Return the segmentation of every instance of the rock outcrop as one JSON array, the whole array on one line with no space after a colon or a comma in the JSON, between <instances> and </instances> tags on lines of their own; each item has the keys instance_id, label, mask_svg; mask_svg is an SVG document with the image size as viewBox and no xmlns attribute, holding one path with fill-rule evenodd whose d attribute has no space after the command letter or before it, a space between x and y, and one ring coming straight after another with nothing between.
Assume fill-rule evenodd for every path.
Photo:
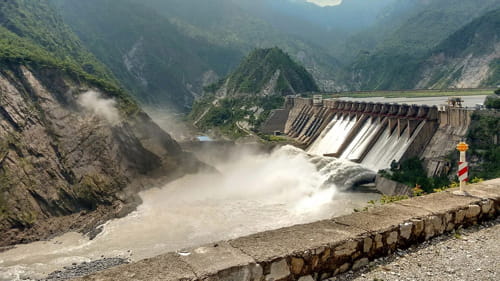
<instances>
[{"instance_id":1,"label":"rock outcrop","mask_svg":"<svg viewBox=\"0 0 500 281\"><path fill-rule=\"evenodd\" d=\"M62 71L10 65L0 70L0 246L42 238L64 230L38 225L45 220L109 206L109 211L100 211L105 214L124 212L123 206L136 200L134 194L146 185L154 183L150 179L172 179L199 168L200 164L194 157L182 151L180 147L168 134L163 131L143 112L136 107L111 94L69 76ZM98 104L82 104L81 96L89 91L97 93L94 97ZM21 233L34 227L41 231L31 238L19 238ZM109 120L110 113L114 112L118 120ZM79 228L70 223L68 228Z\"/></svg>"}]
</instances>

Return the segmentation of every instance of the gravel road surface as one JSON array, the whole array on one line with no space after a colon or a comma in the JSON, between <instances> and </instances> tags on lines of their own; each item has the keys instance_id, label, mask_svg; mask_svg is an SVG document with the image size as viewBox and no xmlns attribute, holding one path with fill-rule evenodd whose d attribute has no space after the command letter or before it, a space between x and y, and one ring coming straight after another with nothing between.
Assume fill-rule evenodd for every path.
<instances>
[{"instance_id":1,"label":"gravel road surface","mask_svg":"<svg viewBox=\"0 0 500 281\"><path fill-rule=\"evenodd\" d=\"M355 272L348 272L344 274L330 279L335 281L346 280L350 281L415 280L443 280L456 281L460 280L475 281L495 281L500 280L500 217L495 220L466 229L462 229L454 233L441 236L406 250L398 251L391 256L374 261L364 268Z\"/></svg>"}]
</instances>

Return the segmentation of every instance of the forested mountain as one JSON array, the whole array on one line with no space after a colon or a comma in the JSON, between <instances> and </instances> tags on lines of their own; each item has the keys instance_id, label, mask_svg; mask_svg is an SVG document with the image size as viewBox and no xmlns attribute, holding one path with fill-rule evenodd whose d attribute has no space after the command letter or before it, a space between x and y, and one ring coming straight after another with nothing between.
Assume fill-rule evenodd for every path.
<instances>
[{"instance_id":1,"label":"forested mountain","mask_svg":"<svg viewBox=\"0 0 500 281\"><path fill-rule=\"evenodd\" d=\"M86 1L70 0L54 1L66 20L88 48L102 61L110 68L123 85L133 92L138 99L143 103L169 105L177 109L183 110L190 106L196 95L201 93L202 87L217 80L220 75L225 75L244 55L238 50L211 43L205 39L188 35L155 10L132 0L92 0Z\"/></svg>"},{"instance_id":2,"label":"forested mountain","mask_svg":"<svg viewBox=\"0 0 500 281\"><path fill-rule=\"evenodd\" d=\"M3 61L18 62L27 61L38 64L62 66L74 72L101 80L116 86L110 72L82 45L80 40L70 29L47 1L14 0L1 2L0 11L1 24L0 29L1 34L0 41L0 56Z\"/></svg>"},{"instance_id":3,"label":"forested mountain","mask_svg":"<svg viewBox=\"0 0 500 281\"><path fill-rule=\"evenodd\" d=\"M108 0L102 1L52 0L57 6L67 22L91 51L112 70L116 77L142 101L148 103L170 104L181 111L190 106L195 96L202 94L202 87L228 73L248 52L257 47L281 47L307 68L323 88L340 90L345 87L334 79L340 70L337 60L330 56L323 48L280 30L242 5L239 1L225 0L202 1L192 0L161 0Z\"/></svg>"},{"instance_id":4,"label":"forested mountain","mask_svg":"<svg viewBox=\"0 0 500 281\"><path fill-rule=\"evenodd\" d=\"M117 84L110 72L87 51L46 0L10 0L0 2L0 118L0 246L40 239L72 229L77 230L85 226L94 227L105 217L110 218L123 211L124 205L135 202L132 189L141 188L146 177L150 180L164 175L171 179L196 169L200 163L190 155L183 152L178 144L165 132L158 127ZM85 219L84 212L97 209L105 210L89 221ZM78 219L69 219L65 222L55 218L84 211Z\"/></svg>"},{"instance_id":5,"label":"forested mountain","mask_svg":"<svg viewBox=\"0 0 500 281\"><path fill-rule=\"evenodd\" d=\"M224 76L234 69L241 59L255 48L269 48L280 47L312 74L320 89L326 91L390 89L411 89L417 87L436 87L459 86L463 84L439 83L437 79L422 78L424 65L435 52L441 43L465 26L486 13L500 7L500 2L496 0L381 0L377 1L355 0L345 0L338 6L321 7L304 0L121 0L86 1L68 0L51 0L58 8L65 20L78 35L86 47L90 50L109 68L120 83L130 90L144 103L167 105L182 111L187 111L195 98L203 93L203 87ZM425 73L437 73L440 65L428 65ZM470 85L492 85L494 81L474 83Z\"/></svg>"},{"instance_id":6,"label":"forested mountain","mask_svg":"<svg viewBox=\"0 0 500 281\"><path fill-rule=\"evenodd\" d=\"M432 50L431 55L425 60L421 62L420 75L420 81L416 87L421 88L439 88L452 87L463 88L486 87L497 86L500 82L500 9L498 9L476 19L469 24L454 33Z\"/></svg>"},{"instance_id":7,"label":"forested mountain","mask_svg":"<svg viewBox=\"0 0 500 281\"><path fill-rule=\"evenodd\" d=\"M397 8L398 14L389 16L372 28L354 37L348 43L347 52L352 53L356 48L359 54L351 66L349 76L353 87L357 89L412 89L420 83L418 74L423 60L437 48L440 43L472 21L490 11L500 8L500 2L495 0L476 1L472 0L437 0L435 1L416 1L411 8ZM406 5L404 1L396 5ZM363 35L367 38L360 39Z\"/></svg>"},{"instance_id":8,"label":"forested mountain","mask_svg":"<svg viewBox=\"0 0 500 281\"><path fill-rule=\"evenodd\" d=\"M290 56L278 48L254 49L228 77L206 88L207 94L194 104L190 117L194 124L205 131L212 129L221 130L224 135L237 136L242 133L242 127L249 129L257 128L267 117L271 110L281 106L284 100L283 96L319 90L311 75L304 67L294 62Z\"/></svg>"},{"instance_id":9,"label":"forested mountain","mask_svg":"<svg viewBox=\"0 0 500 281\"><path fill-rule=\"evenodd\" d=\"M307 41L323 47L325 51L336 56L347 38L371 26L377 22L381 14L398 0L380 0L376 1L356 0L344 0L339 6L331 6L321 7L309 2L305 0L257 0L255 1L236 1L242 6L255 16L260 18L268 22L275 28L285 33L294 35Z\"/></svg>"},{"instance_id":10,"label":"forested mountain","mask_svg":"<svg viewBox=\"0 0 500 281\"><path fill-rule=\"evenodd\" d=\"M290 56L278 48L272 48L268 49L258 49L251 52L235 71L230 74L227 78L210 87L212 89L222 93L223 96L243 94L262 94L267 95L272 94L287 95L315 91L319 90L314 80L304 67L293 61ZM221 85L218 88L217 84Z\"/></svg>"}]
</instances>

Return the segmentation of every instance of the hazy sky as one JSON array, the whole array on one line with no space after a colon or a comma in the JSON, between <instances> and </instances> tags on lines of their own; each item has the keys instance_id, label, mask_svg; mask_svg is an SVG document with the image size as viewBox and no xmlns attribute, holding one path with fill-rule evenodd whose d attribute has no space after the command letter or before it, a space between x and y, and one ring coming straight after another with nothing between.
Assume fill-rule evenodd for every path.
<instances>
[{"instance_id":1,"label":"hazy sky","mask_svg":"<svg viewBox=\"0 0 500 281\"><path fill-rule=\"evenodd\" d=\"M319 6L325 7L326 6L333 6L338 5L343 1L341 0L305 0L308 2L313 3Z\"/></svg>"}]
</instances>

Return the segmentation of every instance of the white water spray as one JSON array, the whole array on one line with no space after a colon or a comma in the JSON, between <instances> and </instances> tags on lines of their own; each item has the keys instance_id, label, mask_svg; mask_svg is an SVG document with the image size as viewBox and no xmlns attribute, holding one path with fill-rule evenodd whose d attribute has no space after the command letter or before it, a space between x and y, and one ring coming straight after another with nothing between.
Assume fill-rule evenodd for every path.
<instances>
[{"instance_id":1,"label":"white water spray","mask_svg":"<svg viewBox=\"0 0 500 281\"><path fill-rule=\"evenodd\" d=\"M326 130L326 134L322 136L315 141L310 147L307 151L312 154L318 155L322 155L327 154L336 153L343 143L353 128L356 123L356 118L351 119L347 116L343 118L334 118L328 126Z\"/></svg>"},{"instance_id":2,"label":"white water spray","mask_svg":"<svg viewBox=\"0 0 500 281\"><path fill-rule=\"evenodd\" d=\"M144 202L136 211L124 218L111 221L105 224L103 232L91 241L77 233L70 233L47 242L39 242L20 246L0 254L0 280L18 280L25 277L42 278L51 272L71 264L98 259L103 255L107 257L130 257L137 260L176 250L272 229L329 218L340 215L351 213L353 209L364 206L368 200L377 198L378 194L356 193L343 193L342 189L347 188L359 181L363 181L374 176L373 172L359 165L346 160L308 155L304 151L291 146L285 146L268 154L239 150L215 166L222 174L203 174L187 176L164 186L145 191L140 194Z\"/></svg>"},{"instance_id":3,"label":"white water spray","mask_svg":"<svg viewBox=\"0 0 500 281\"><path fill-rule=\"evenodd\" d=\"M341 154L340 158L352 161L359 162L364 166L374 171L389 168L392 161L399 161L418 135L420 131L425 124L423 120L410 137L407 127L401 134L395 130L391 130L386 126L381 133L383 121L379 120L366 120L360 127L358 131L353 131L357 120L346 117L338 119L336 116L330 123L324 131L310 147L307 152L318 155L338 153L340 148L347 140L348 135L352 133L356 133L354 137Z\"/></svg>"}]
</instances>

